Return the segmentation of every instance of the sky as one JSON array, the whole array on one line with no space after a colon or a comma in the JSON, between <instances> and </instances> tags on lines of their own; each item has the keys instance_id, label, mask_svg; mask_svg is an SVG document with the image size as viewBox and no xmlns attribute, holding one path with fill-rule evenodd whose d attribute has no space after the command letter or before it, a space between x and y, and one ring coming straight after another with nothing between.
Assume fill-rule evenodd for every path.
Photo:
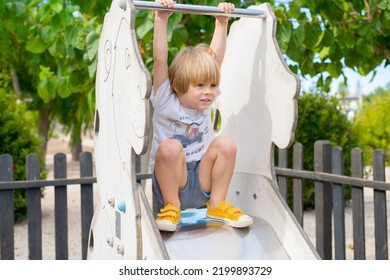
<instances>
[{"instance_id":1,"label":"sky","mask_svg":"<svg viewBox=\"0 0 390 280\"><path fill-rule=\"evenodd\" d=\"M373 72L366 76L361 76L353 70L349 69L345 69L346 76L348 77L348 84L349 84L348 88L351 95L359 93L365 95L373 92L379 87L385 88L390 82L390 65L385 68L383 63L381 66L377 67L377 74L371 82L373 76ZM338 92L337 91L339 84L342 79L338 79L335 83L332 84L332 93Z\"/></svg>"},{"instance_id":2,"label":"sky","mask_svg":"<svg viewBox=\"0 0 390 280\"><path fill-rule=\"evenodd\" d=\"M385 88L390 82L390 64L385 68L383 63L376 68L377 73L373 80L371 80L373 76L373 71L366 76L361 76L356 72L349 68L345 68L344 72L348 79L348 90L351 96L355 96L357 94L361 94L365 95L373 92L379 87ZM309 91L313 83L315 83L316 79L301 79L301 86L302 90ZM334 80L331 86L331 93L335 94L339 88L339 84L344 80L341 76L340 78Z\"/></svg>"}]
</instances>

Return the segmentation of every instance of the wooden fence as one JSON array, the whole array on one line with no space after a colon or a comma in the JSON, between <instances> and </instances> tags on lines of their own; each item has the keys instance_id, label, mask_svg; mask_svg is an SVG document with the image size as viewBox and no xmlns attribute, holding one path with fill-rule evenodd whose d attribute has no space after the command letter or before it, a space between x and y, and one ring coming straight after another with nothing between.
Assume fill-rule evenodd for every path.
<instances>
[{"instance_id":1,"label":"wooden fence","mask_svg":"<svg viewBox=\"0 0 390 280\"><path fill-rule=\"evenodd\" d=\"M88 240L90 225L93 215L93 184L97 181L93 174L93 165L92 154L89 152L83 152L80 157L80 178L74 179L67 179L67 168L66 155L60 152L54 156L54 180L40 180L40 160L37 154L31 154L26 157L26 181L13 181L13 162L10 155L0 155L0 260L9 260L14 259L14 189L27 189L28 246L29 260L38 260L42 259L42 225L41 202L41 187L54 186L55 220L55 257L59 260L64 260L68 259L68 219L67 214L68 210L67 193L67 187L70 185L81 185L81 201L80 205L81 217L82 259L86 259L87 255Z\"/></svg>"},{"instance_id":2,"label":"wooden fence","mask_svg":"<svg viewBox=\"0 0 390 280\"><path fill-rule=\"evenodd\" d=\"M353 242L354 260L366 260L364 188L373 189L374 197L375 256L377 260L388 260L388 244L387 207L386 192L390 190L390 183L385 183L385 153L378 149L373 152L373 180L363 179L364 172L363 155L361 148L354 148L351 152L351 176L344 176L343 150L339 147L332 147L329 141L316 141L314 148L314 171L303 170L303 147L300 143L293 145L293 168L287 168L288 150L279 150L278 157L278 167L276 167L276 173L281 194L286 200L287 194L287 178L292 178L293 198L293 205L292 210L299 223L303 226L303 179L315 181L315 196L316 248L320 256L324 259L346 259L345 232L345 210L344 187L348 185L352 187L352 196L351 200L352 206ZM332 256L332 242L334 242L335 257Z\"/></svg>"},{"instance_id":3,"label":"wooden fence","mask_svg":"<svg viewBox=\"0 0 390 280\"><path fill-rule=\"evenodd\" d=\"M390 184L385 182L385 153L377 149L373 154L373 180L363 179L363 154L360 148L354 148L351 154L352 160L352 176L343 176L342 148L332 147L329 141L316 141L315 146L315 171L309 171L303 170L303 149L301 144L296 144L292 147L293 151L293 166L288 169L288 150L278 150L278 165L275 169L281 194L286 200L288 191L288 179L291 178L293 191L293 205L292 210L299 223L303 226L303 192L305 179L315 181L316 248L323 259L346 259L345 247L344 187L348 185L352 186L353 233L354 249L354 259L366 259L364 200L364 188L371 188L374 192L375 246L375 258L379 260L388 259L388 244L387 209L386 192L390 190ZM86 259L87 255L89 229L93 214L93 184L97 182L93 174L93 166L92 153L85 152L80 155L80 178L74 179L67 179L66 156L61 153L54 155L54 180L40 180L39 157L35 154L31 154L26 158L27 176L27 181L13 181L13 165L12 158L8 155L0 155L0 259L14 259L14 227L13 198L15 189L26 189L28 205L28 243L29 259L42 259L42 234L41 187L53 186L55 193L55 253L56 259L68 259L67 189L68 185L81 185L81 233L82 259ZM150 178L150 174L137 174L137 180ZM334 245L335 256L332 255Z\"/></svg>"}]
</instances>

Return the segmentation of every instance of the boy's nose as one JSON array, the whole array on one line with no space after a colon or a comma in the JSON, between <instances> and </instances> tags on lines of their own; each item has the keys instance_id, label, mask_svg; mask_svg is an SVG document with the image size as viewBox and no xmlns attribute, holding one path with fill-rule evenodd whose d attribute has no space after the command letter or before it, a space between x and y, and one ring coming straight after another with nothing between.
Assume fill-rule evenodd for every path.
<instances>
[{"instance_id":1,"label":"boy's nose","mask_svg":"<svg viewBox=\"0 0 390 280\"><path fill-rule=\"evenodd\" d=\"M208 94L212 94L213 92L213 87L209 86L210 87L206 87L205 93Z\"/></svg>"}]
</instances>

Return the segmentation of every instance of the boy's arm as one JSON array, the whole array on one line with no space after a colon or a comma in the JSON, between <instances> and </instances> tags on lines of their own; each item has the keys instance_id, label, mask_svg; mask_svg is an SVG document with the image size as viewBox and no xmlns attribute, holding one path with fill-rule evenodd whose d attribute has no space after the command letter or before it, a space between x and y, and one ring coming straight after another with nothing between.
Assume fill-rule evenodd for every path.
<instances>
[{"instance_id":1,"label":"boy's arm","mask_svg":"<svg viewBox=\"0 0 390 280\"><path fill-rule=\"evenodd\" d=\"M215 28L212 40L210 44L211 51L212 51L218 64L221 65L225 54L226 46L227 31L228 23L230 17L221 15L222 16L215 16L216 19ZM220 9L226 13L230 13L235 9L234 5L230 3L223 2L218 5Z\"/></svg>"},{"instance_id":2,"label":"boy's arm","mask_svg":"<svg viewBox=\"0 0 390 280\"><path fill-rule=\"evenodd\" d=\"M154 60L153 75L153 91L155 96L158 89L161 85L168 77L168 54L167 31L167 25L169 16L173 13L170 12L160 11L156 11L155 14L154 37L153 38L153 56ZM166 7L173 7L174 2L170 0L159 0L155 1Z\"/></svg>"}]
</instances>

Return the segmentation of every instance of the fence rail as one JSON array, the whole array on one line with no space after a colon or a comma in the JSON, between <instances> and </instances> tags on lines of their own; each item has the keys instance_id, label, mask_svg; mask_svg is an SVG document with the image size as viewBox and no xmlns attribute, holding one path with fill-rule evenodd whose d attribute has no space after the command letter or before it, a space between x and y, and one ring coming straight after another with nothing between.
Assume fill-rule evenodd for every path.
<instances>
[{"instance_id":1,"label":"fence rail","mask_svg":"<svg viewBox=\"0 0 390 280\"><path fill-rule=\"evenodd\" d=\"M386 192L390 190L390 183L385 182L385 153L377 149L373 154L373 180L363 179L363 154L360 148L353 149L351 155L352 163L351 176L343 176L343 150L338 147L332 147L328 141L317 141L314 148L315 160L315 171L309 171L303 170L303 148L301 144L295 144L292 148L293 157L292 162L292 168L288 168L289 156L289 150L278 150L278 165L275 169L280 192L286 200L289 189L289 180L291 180L293 199L292 211L299 223L303 226L303 202L304 180L311 180L315 182L316 247L322 259L346 259L345 244L345 208L344 189L348 184L352 189L352 196L354 259L366 260L364 188L371 188L374 192L375 258L379 260L388 259L388 225ZM81 233L82 259L86 259L87 255L89 229L93 214L93 185L97 181L93 175L93 161L91 152L83 152L80 157L80 178L72 179L66 178L67 174L66 155L61 153L54 155L54 180L40 180L39 157L35 154L30 154L26 159L26 181L13 181L13 165L12 158L8 155L0 155L0 259L14 259L14 189L27 189L28 241L29 259L42 259L42 225L41 202L41 188L51 186L55 188L55 252L56 259L68 259L67 189L68 185L81 185ZM137 174L137 180L142 180L150 178L150 174Z\"/></svg>"}]
</instances>

